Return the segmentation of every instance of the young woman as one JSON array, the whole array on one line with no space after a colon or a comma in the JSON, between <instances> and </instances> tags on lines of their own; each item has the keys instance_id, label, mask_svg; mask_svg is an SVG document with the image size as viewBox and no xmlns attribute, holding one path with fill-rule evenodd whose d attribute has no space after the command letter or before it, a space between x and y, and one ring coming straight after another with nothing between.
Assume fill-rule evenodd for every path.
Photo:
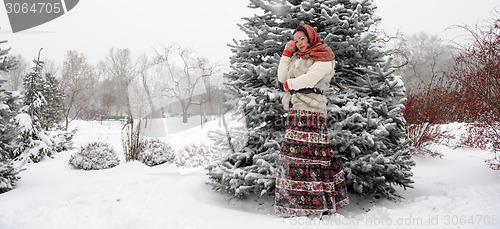
<instances>
[{"instance_id":1,"label":"young woman","mask_svg":"<svg viewBox=\"0 0 500 229\"><path fill-rule=\"evenodd\" d=\"M284 84L285 95L282 100L285 108L288 112L285 138L282 143L277 165L275 214L286 217L295 216L319 216L332 213L349 203L342 165L334 158L329 142L326 121L326 112L327 97L323 94L329 87L330 81L334 74L335 58L332 50L322 42L316 30L308 24L300 24L293 33L293 40L287 43L280 61L278 69L278 80ZM292 56L295 48L299 50Z\"/></svg>"}]
</instances>

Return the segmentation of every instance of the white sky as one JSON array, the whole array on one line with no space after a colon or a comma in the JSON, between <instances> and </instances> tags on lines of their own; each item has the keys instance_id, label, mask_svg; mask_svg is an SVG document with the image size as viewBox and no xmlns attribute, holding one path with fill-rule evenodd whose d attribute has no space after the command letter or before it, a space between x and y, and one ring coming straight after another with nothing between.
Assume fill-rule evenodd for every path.
<instances>
[{"instance_id":1,"label":"white sky","mask_svg":"<svg viewBox=\"0 0 500 229\"><path fill-rule=\"evenodd\" d=\"M162 0L122 1L116 0L81 0L75 7L65 15L39 26L22 32L12 33L4 5L0 6L0 40L8 40L8 44L2 44L2 48L12 47L11 54L21 54L27 61L36 58L39 48L43 47L42 57L62 63L66 50L76 50L86 54L90 63L95 64L106 56L110 48L130 48L135 56L143 53L152 54L153 48L176 44L196 50L200 56L207 57L211 62L228 66L231 53L227 45L234 39L244 38L244 34L236 24L243 23L242 17L249 17L260 11L247 8L249 0L184 0L180 1ZM397 29L408 34L424 31L450 40L464 32L459 30L445 31L448 27L465 23L471 25L493 18L492 12L500 3L496 0L373 0L379 8L377 14L382 17L383 26L392 34Z\"/></svg>"}]
</instances>

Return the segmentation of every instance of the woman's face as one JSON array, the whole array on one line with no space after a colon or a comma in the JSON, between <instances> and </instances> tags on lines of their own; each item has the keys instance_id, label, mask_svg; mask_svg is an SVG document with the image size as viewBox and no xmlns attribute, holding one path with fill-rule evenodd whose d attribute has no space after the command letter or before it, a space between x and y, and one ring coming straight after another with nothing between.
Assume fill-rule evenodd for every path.
<instances>
[{"instance_id":1,"label":"woman's face","mask_svg":"<svg viewBox=\"0 0 500 229\"><path fill-rule=\"evenodd\" d=\"M304 51L309 47L308 39L306 35L301 31L298 31L293 35L296 46L299 50L303 52Z\"/></svg>"}]
</instances>

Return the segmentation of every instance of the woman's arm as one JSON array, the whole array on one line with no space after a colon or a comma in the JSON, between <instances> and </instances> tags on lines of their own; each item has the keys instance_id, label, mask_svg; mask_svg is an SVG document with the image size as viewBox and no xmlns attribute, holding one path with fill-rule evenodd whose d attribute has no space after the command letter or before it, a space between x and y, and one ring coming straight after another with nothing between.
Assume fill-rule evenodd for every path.
<instances>
[{"instance_id":1,"label":"woman's arm","mask_svg":"<svg viewBox=\"0 0 500 229\"><path fill-rule=\"evenodd\" d=\"M287 79L289 89L293 90L297 90L303 88L312 88L324 77L328 74L333 72L334 65L334 61L330 61L326 62L317 61L309 67L306 73L301 75L296 78L292 79Z\"/></svg>"},{"instance_id":2,"label":"woman's arm","mask_svg":"<svg viewBox=\"0 0 500 229\"><path fill-rule=\"evenodd\" d=\"M288 75L288 71L291 60L291 58L286 56L282 56L278 67L278 81L282 83L283 83L288 79L289 79Z\"/></svg>"}]
</instances>

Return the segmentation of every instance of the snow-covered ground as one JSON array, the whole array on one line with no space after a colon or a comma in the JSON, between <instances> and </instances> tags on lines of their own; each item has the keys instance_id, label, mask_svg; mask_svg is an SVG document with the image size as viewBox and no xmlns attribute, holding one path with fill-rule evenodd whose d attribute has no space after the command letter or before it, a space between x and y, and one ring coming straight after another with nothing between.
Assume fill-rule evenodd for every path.
<instances>
[{"instance_id":1,"label":"snow-covered ground","mask_svg":"<svg viewBox=\"0 0 500 229\"><path fill-rule=\"evenodd\" d=\"M491 170L484 165L484 159L494 157L490 152L476 149L452 149L445 146L438 146L444 155L443 159L433 158L415 158L417 165L414 169L415 188L400 192L406 199L397 202L364 199L351 195L351 204L337 214L320 220L303 217L285 219L274 216L272 202L267 200L237 200L213 191L205 182L207 178L204 168L179 168L171 164L149 167L139 162L123 162L114 168L96 171L74 170L67 162L76 150L60 153L53 159L44 159L40 164L27 164L15 189L0 195L0 229L10 229L103 228L107 229L120 228L173 228L177 229L194 228L408 228L500 228L500 172ZM89 122L78 121L71 124L79 130L74 138L77 147L99 140L109 142L121 155L121 124L117 122ZM168 137L174 149L188 143L207 142L206 131L219 128L217 120L206 124L203 129L198 126L183 130L182 126L175 131L165 132L151 131L155 135ZM448 125L457 131L460 125Z\"/></svg>"}]
</instances>

